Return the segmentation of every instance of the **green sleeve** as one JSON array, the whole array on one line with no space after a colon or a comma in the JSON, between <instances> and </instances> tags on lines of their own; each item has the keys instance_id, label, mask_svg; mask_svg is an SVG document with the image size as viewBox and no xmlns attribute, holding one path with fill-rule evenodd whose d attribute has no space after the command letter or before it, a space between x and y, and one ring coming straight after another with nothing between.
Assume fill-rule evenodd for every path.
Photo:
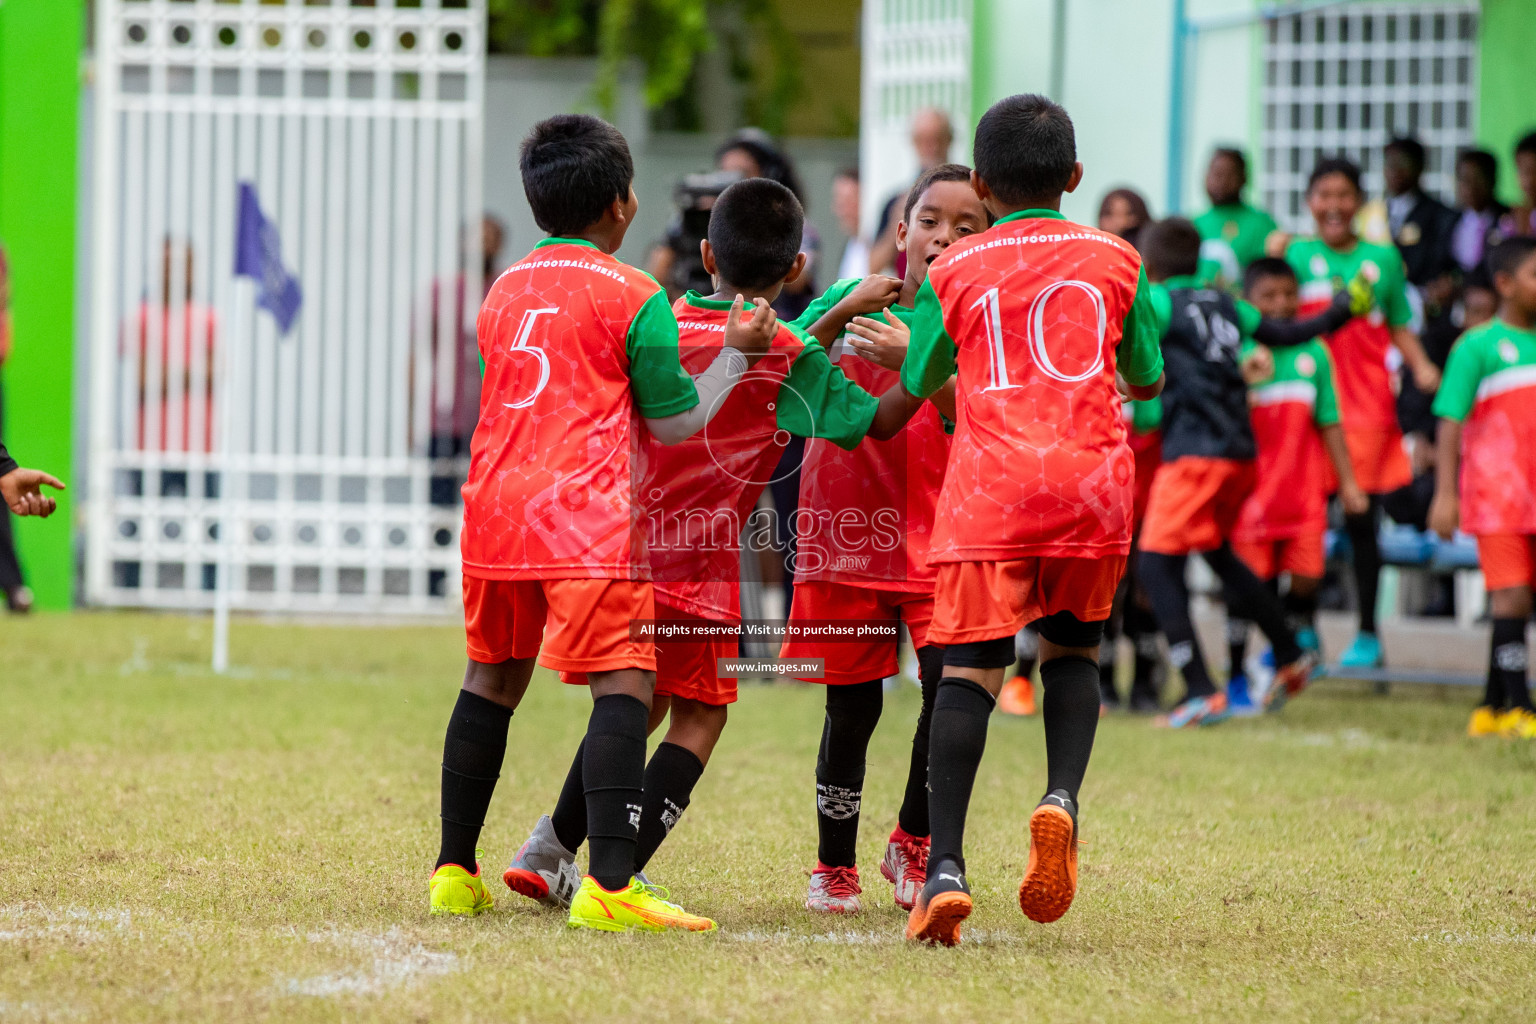
<instances>
[{"instance_id":1,"label":"green sleeve","mask_svg":"<svg viewBox=\"0 0 1536 1024\"><path fill-rule=\"evenodd\" d=\"M1477 390L1484 376L1482 334L1473 334L1454 345L1449 355L1440 386L1432 405L1432 411L1435 416L1459 422L1466 420L1474 404Z\"/></svg>"},{"instance_id":2,"label":"green sleeve","mask_svg":"<svg viewBox=\"0 0 1536 1024\"><path fill-rule=\"evenodd\" d=\"M1378 298L1388 325L1395 327L1409 323L1413 315L1407 292L1406 271L1402 260L1395 248L1387 249L1389 258L1383 267Z\"/></svg>"},{"instance_id":3,"label":"green sleeve","mask_svg":"<svg viewBox=\"0 0 1536 1024\"><path fill-rule=\"evenodd\" d=\"M1317 361L1317 368L1314 378L1315 391L1314 422L1320 428L1339 424L1341 421L1331 357L1324 346L1313 343L1308 349Z\"/></svg>"},{"instance_id":4,"label":"green sleeve","mask_svg":"<svg viewBox=\"0 0 1536 1024\"><path fill-rule=\"evenodd\" d=\"M680 365L678 325L664 291L657 290L643 305L631 323L626 339L626 352L629 357L631 386L641 415L650 418L660 418L687 411L697 405L699 400L693 381Z\"/></svg>"},{"instance_id":5,"label":"green sleeve","mask_svg":"<svg viewBox=\"0 0 1536 1024\"><path fill-rule=\"evenodd\" d=\"M944 327L942 307L932 287L930 276L921 286L914 301L914 311L909 322L910 334L909 346L901 372L902 384L910 395L926 398L938 390L956 371L957 346Z\"/></svg>"},{"instance_id":6,"label":"green sleeve","mask_svg":"<svg viewBox=\"0 0 1536 1024\"><path fill-rule=\"evenodd\" d=\"M791 326L805 345L780 387L776 405L776 420L778 427L800 437L826 439L848 450L856 448L869 429L878 408L879 399L852 382L831 361L826 351L815 338Z\"/></svg>"},{"instance_id":7,"label":"green sleeve","mask_svg":"<svg viewBox=\"0 0 1536 1024\"><path fill-rule=\"evenodd\" d=\"M821 295L812 301L802 314L789 324L807 331L861 282L862 278L849 278L836 281Z\"/></svg>"},{"instance_id":8,"label":"green sleeve","mask_svg":"<svg viewBox=\"0 0 1536 1024\"><path fill-rule=\"evenodd\" d=\"M1122 326L1122 336L1117 348L1117 369L1126 382L1136 387L1154 384L1163 371L1161 340L1171 316L1171 301L1166 290L1149 285L1144 268L1139 270L1136 293Z\"/></svg>"},{"instance_id":9,"label":"green sleeve","mask_svg":"<svg viewBox=\"0 0 1536 1024\"><path fill-rule=\"evenodd\" d=\"M1159 428L1162 420L1162 410L1160 397L1148 400L1131 402L1132 416L1132 431L1138 435L1145 435Z\"/></svg>"},{"instance_id":10,"label":"green sleeve","mask_svg":"<svg viewBox=\"0 0 1536 1024\"><path fill-rule=\"evenodd\" d=\"M1238 325L1243 339L1251 339L1258 328L1262 318L1261 312L1254 306L1242 299L1235 300L1238 317Z\"/></svg>"}]
</instances>

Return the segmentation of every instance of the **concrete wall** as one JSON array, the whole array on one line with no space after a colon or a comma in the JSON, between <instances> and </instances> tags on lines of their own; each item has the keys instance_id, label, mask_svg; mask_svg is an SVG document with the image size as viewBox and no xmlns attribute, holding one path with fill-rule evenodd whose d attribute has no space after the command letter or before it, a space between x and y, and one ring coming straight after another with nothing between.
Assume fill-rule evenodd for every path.
<instances>
[{"instance_id":1,"label":"concrete wall","mask_svg":"<svg viewBox=\"0 0 1536 1024\"><path fill-rule=\"evenodd\" d=\"M587 101L594 65L584 59L538 59L492 56L488 62L485 100L484 191L486 209L507 221L510 236L501 258L507 263L517 259L542 237L525 202L517 166L519 142L535 122L553 114L591 109ZM662 235L672 215L672 188L681 174L712 168L716 148L724 134L650 133L639 94L637 73L630 74L616 121L630 143L636 166L635 188L641 208L619 257L633 264L643 265L650 245ZM805 185L810 218L823 236L824 264L836 265L845 239L830 211L831 179L838 167L857 162L857 139L791 139L785 142ZM831 268L817 274L818 283L831 283Z\"/></svg>"}]
</instances>

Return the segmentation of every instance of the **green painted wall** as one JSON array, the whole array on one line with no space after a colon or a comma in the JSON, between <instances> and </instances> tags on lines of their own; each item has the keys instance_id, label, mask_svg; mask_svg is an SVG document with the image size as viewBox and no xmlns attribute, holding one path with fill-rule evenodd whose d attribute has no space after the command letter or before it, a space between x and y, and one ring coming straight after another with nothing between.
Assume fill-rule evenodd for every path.
<instances>
[{"instance_id":1,"label":"green painted wall","mask_svg":"<svg viewBox=\"0 0 1536 1024\"><path fill-rule=\"evenodd\" d=\"M14 456L25 465L45 469L67 480L71 470L73 327L77 185L76 154L84 0L3 0L0 4L0 241L7 249L10 264L14 352L0 375L5 391L4 439ZM20 559L40 607L58 609L70 606L73 579L72 528L75 508L66 491L53 518L15 520Z\"/></svg>"},{"instance_id":2,"label":"green painted wall","mask_svg":"<svg viewBox=\"0 0 1536 1024\"><path fill-rule=\"evenodd\" d=\"M1511 204L1519 200L1512 155L1514 145L1521 136L1536 129L1536 71L1531 63L1536 54L1536 0L1483 0L1479 61L1480 86L1477 119L1477 140L1500 157L1500 197Z\"/></svg>"}]
</instances>

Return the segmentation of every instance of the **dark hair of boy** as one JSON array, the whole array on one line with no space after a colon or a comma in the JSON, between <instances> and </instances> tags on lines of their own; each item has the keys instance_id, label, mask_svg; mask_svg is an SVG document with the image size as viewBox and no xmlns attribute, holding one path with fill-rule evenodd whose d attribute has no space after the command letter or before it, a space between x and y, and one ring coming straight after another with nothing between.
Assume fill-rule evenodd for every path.
<instances>
[{"instance_id":1,"label":"dark hair of boy","mask_svg":"<svg viewBox=\"0 0 1536 1024\"><path fill-rule=\"evenodd\" d=\"M564 113L537 123L522 142L519 163L526 197L538 227L556 238L574 236L599 220L614 201L627 201L634 175L633 162L627 142L619 130L597 117Z\"/></svg>"},{"instance_id":2,"label":"dark hair of boy","mask_svg":"<svg viewBox=\"0 0 1536 1024\"><path fill-rule=\"evenodd\" d=\"M906 198L902 217L903 221L909 221L913 212L924 193L937 182L962 182L969 185L971 169L961 164L947 163L934 166L923 172L909 191Z\"/></svg>"},{"instance_id":3,"label":"dark hair of boy","mask_svg":"<svg viewBox=\"0 0 1536 1024\"><path fill-rule=\"evenodd\" d=\"M805 215L799 201L790 189L768 178L753 178L734 183L721 193L711 210L708 236L719 277L733 286L752 289L767 288L782 280L790 271L800 250Z\"/></svg>"},{"instance_id":4,"label":"dark hair of boy","mask_svg":"<svg viewBox=\"0 0 1536 1024\"><path fill-rule=\"evenodd\" d=\"M860 172L857 165L846 165L838 169L835 173L834 178L838 178L850 180L856 183L860 182Z\"/></svg>"},{"instance_id":5,"label":"dark hair of boy","mask_svg":"<svg viewBox=\"0 0 1536 1024\"><path fill-rule=\"evenodd\" d=\"M1202 240L1198 231L1189 220L1178 216L1148 224L1143 230L1138 240L1140 249L1150 277L1159 280L1194 275L1198 270Z\"/></svg>"},{"instance_id":6,"label":"dark hair of boy","mask_svg":"<svg viewBox=\"0 0 1536 1024\"><path fill-rule=\"evenodd\" d=\"M1475 148L1462 151L1457 158L1457 165L1470 165L1476 168L1488 184L1491 190L1496 187L1498 166L1496 156L1490 151Z\"/></svg>"},{"instance_id":7,"label":"dark hair of boy","mask_svg":"<svg viewBox=\"0 0 1536 1024\"><path fill-rule=\"evenodd\" d=\"M1522 137L1517 143L1514 150L1514 156L1527 155L1531 155L1536 156L1536 130Z\"/></svg>"},{"instance_id":8,"label":"dark hair of boy","mask_svg":"<svg viewBox=\"0 0 1536 1024\"><path fill-rule=\"evenodd\" d=\"M1297 280L1296 272L1284 259L1273 257L1261 257L1249 264L1243 274L1243 287L1245 292L1250 291L1262 280L1272 278L1281 277Z\"/></svg>"},{"instance_id":9,"label":"dark hair of boy","mask_svg":"<svg viewBox=\"0 0 1536 1024\"><path fill-rule=\"evenodd\" d=\"M1320 160L1310 174L1308 181L1308 192L1312 190L1322 178L1336 174L1344 176L1353 186L1357 192L1362 192L1361 181L1361 172L1359 166L1347 158L1336 157Z\"/></svg>"},{"instance_id":10,"label":"dark hair of boy","mask_svg":"<svg viewBox=\"0 0 1536 1024\"><path fill-rule=\"evenodd\" d=\"M1397 153L1407 158L1419 172L1423 170L1426 164L1426 153L1425 148L1418 140L1411 137L1395 137L1384 146L1384 153Z\"/></svg>"},{"instance_id":11,"label":"dark hair of boy","mask_svg":"<svg viewBox=\"0 0 1536 1024\"><path fill-rule=\"evenodd\" d=\"M1489 271L1495 278L1502 274L1514 274L1522 264L1536 252L1536 236L1517 236L1506 239L1492 248L1486 259Z\"/></svg>"},{"instance_id":12,"label":"dark hair of boy","mask_svg":"<svg viewBox=\"0 0 1536 1024\"><path fill-rule=\"evenodd\" d=\"M1213 158L1224 158L1233 162L1237 168L1241 176L1246 180L1248 173L1247 159L1242 150L1231 147L1218 147L1213 152Z\"/></svg>"},{"instance_id":13,"label":"dark hair of boy","mask_svg":"<svg viewBox=\"0 0 1536 1024\"><path fill-rule=\"evenodd\" d=\"M1072 120L1064 108L1042 95L1020 94L1001 99L988 109L976 127L973 149L976 172L1000 202L1015 207L1042 202L1054 203L1068 186L1076 163L1075 135Z\"/></svg>"}]
</instances>

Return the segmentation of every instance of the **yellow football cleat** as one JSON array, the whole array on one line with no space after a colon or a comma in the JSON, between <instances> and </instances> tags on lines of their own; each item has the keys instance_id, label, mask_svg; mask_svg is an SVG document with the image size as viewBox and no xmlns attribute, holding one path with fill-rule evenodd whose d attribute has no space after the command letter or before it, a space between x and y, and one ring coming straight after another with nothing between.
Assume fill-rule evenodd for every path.
<instances>
[{"instance_id":1,"label":"yellow football cleat","mask_svg":"<svg viewBox=\"0 0 1536 1024\"><path fill-rule=\"evenodd\" d=\"M700 932L713 931L717 926L713 920L688 913L678 906L667 901L663 890L632 877L629 887L610 893L589 875L584 877L571 903L568 925L573 928L585 928L609 932L682 930Z\"/></svg>"},{"instance_id":2,"label":"yellow football cleat","mask_svg":"<svg viewBox=\"0 0 1536 1024\"><path fill-rule=\"evenodd\" d=\"M493 906L493 900L486 888L477 870L473 875L461 865L445 864L435 870L429 882L430 910L431 915L448 915L473 916L490 910Z\"/></svg>"},{"instance_id":3,"label":"yellow football cleat","mask_svg":"<svg viewBox=\"0 0 1536 1024\"><path fill-rule=\"evenodd\" d=\"M1500 724L1500 734L1509 738L1529 740L1536 739L1536 714L1525 708L1512 708L1503 715Z\"/></svg>"},{"instance_id":4,"label":"yellow football cleat","mask_svg":"<svg viewBox=\"0 0 1536 1024\"><path fill-rule=\"evenodd\" d=\"M1504 712L1488 706L1479 706L1473 712L1469 720L1467 731L1468 736L1474 738L1500 735Z\"/></svg>"}]
</instances>

